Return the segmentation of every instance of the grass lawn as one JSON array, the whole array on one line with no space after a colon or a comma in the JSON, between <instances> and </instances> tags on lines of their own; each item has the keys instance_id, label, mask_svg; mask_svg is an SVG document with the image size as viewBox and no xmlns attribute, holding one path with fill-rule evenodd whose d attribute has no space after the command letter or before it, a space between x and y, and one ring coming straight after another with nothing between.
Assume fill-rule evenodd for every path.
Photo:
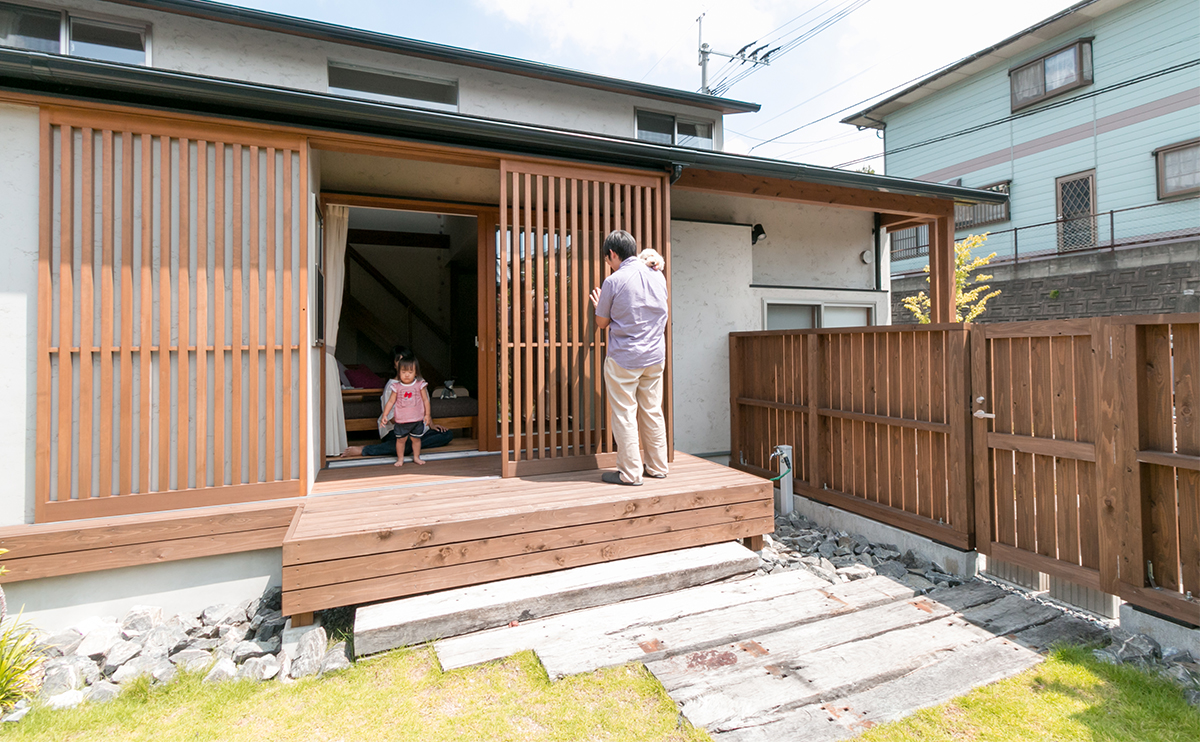
<instances>
[{"instance_id":1,"label":"grass lawn","mask_svg":"<svg viewBox=\"0 0 1200 742\"><path fill-rule=\"evenodd\" d=\"M393 651L361 662L340 674L288 684L235 682L205 686L198 675L188 675L162 688L136 683L113 702L64 711L36 708L20 723L0 726L0 740L114 740L270 742L325 740L511 740L515 741L638 740L700 742L711 738L681 720L663 688L643 666L635 664L567 678L551 684L532 651L479 667L442 672L430 647ZM1109 665L1096 661L1086 648L1067 648L1056 651L1044 664L1011 679L976 690L949 703L867 731L858 742L1082 740L1200 741L1200 713L1186 704L1178 687L1134 667Z\"/></svg>"},{"instance_id":2,"label":"grass lawn","mask_svg":"<svg viewBox=\"0 0 1200 742\"><path fill-rule=\"evenodd\" d=\"M1110 665L1096 660L1087 648L1069 647L1054 651L1045 663L1010 679L981 688L941 706L921 711L904 719L874 728L857 738L855 742L1024 742L1028 740L1151 742L1195 742L1200 739L1200 711L1188 706L1179 687L1135 667Z\"/></svg>"},{"instance_id":3,"label":"grass lawn","mask_svg":"<svg viewBox=\"0 0 1200 742\"><path fill-rule=\"evenodd\" d=\"M309 678L292 684L236 682L205 685L198 675L188 675L163 687L133 686L112 702L63 711L35 708L19 723L2 725L0 738L16 740L190 741L305 742L332 740L420 740L424 742L471 740L554 741L596 740L698 742L710 737L681 720L674 704L654 677L642 665L630 665L564 679L552 684L532 651L479 667L442 672L430 647L394 651L356 664L351 669L319 679Z\"/></svg>"}]
</instances>

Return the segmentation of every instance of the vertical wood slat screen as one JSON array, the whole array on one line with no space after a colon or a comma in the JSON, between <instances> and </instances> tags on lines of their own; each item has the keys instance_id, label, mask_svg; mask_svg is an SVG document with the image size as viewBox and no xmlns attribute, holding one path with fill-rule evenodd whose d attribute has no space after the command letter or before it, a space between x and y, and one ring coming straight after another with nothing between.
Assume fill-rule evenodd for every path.
<instances>
[{"instance_id":1,"label":"vertical wood slat screen","mask_svg":"<svg viewBox=\"0 0 1200 742\"><path fill-rule=\"evenodd\" d=\"M774 476L773 448L780 444L793 445L793 487L796 493L963 548L971 548L973 505L965 460L968 417L964 395L967 386L966 331L959 325L935 324L912 327L895 326L731 333L731 465L757 475Z\"/></svg>"},{"instance_id":2,"label":"vertical wood slat screen","mask_svg":"<svg viewBox=\"0 0 1200 742\"><path fill-rule=\"evenodd\" d=\"M610 465L615 453L603 389L604 333L596 328L589 295L609 273L601 254L603 240L611 230L624 229L634 234L640 249L655 248L666 258L669 288L669 210L665 177L502 160L500 226L495 260L499 342L498 377L498 418L504 476ZM664 379L664 404L671 439L669 362Z\"/></svg>"},{"instance_id":3,"label":"vertical wood slat screen","mask_svg":"<svg viewBox=\"0 0 1200 742\"><path fill-rule=\"evenodd\" d=\"M306 407L303 402L307 371L307 277L306 154L302 138L250 129L72 109L45 109L42 115L41 216L36 520L45 521L133 513L303 494Z\"/></svg>"}]
</instances>

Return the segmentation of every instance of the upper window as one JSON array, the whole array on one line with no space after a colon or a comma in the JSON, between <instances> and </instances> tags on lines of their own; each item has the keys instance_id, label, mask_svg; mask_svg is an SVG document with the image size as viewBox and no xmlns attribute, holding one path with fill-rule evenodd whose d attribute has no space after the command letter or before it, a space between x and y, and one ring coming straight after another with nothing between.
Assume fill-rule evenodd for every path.
<instances>
[{"instance_id":1,"label":"upper window","mask_svg":"<svg viewBox=\"0 0 1200 742\"><path fill-rule=\"evenodd\" d=\"M1092 83L1092 50L1091 39L1083 39L1019 67L1010 70L1011 106L1013 111Z\"/></svg>"},{"instance_id":2,"label":"upper window","mask_svg":"<svg viewBox=\"0 0 1200 742\"><path fill-rule=\"evenodd\" d=\"M69 54L77 56L129 64L146 65L146 35L145 28L77 18L70 18Z\"/></svg>"},{"instance_id":3,"label":"upper window","mask_svg":"<svg viewBox=\"0 0 1200 742\"><path fill-rule=\"evenodd\" d=\"M1158 199L1176 196L1200 194L1200 138L1157 149L1154 153L1156 160Z\"/></svg>"},{"instance_id":4,"label":"upper window","mask_svg":"<svg viewBox=\"0 0 1200 742\"><path fill-rule=\"evenodd\" d=\"M410 76L331 63L328 67L329 87L330 93L385 102L389 102L447 111L458 111L458 91L457 82Z\"/></svg>"},{"instance_id":5,"label":"upper window","mask_svg":"<svg viewBox=\"0 0 1200 742\"><path fill-rule=\"evenodd\" d=\"M672 145L709 150L713 149L713 124L709 122L678 120L672 115L646 111L637 111L637 139L658 144Z\"/></svg>"},{"instance_id":6,"label":"upper window","mask_svg":"<svg viewBox=\"0 0 1200 742\"><path fill-rule=\"evenodd\" d=\"M999 204L955 204L955 225L956 231L1009 220L1009 202ZM982 190L988 190L1008 194L1010 185L1009 181L1003 182L981 187Z\"/></svg>"},{"instance_id":7,"label":"upper window","mask_svg":"<svg viewBox=\"0 0 1200 742\"><path fill-rule=\"evenodd\" d=\"M64 12L29 7L0 2L0 45L43 52L64 54L127 64L149 65L148 27L144 25L127 24L70 15Z\"/></svg>"},{"instance_id":8,"label":"upper window","mask_svg":"<svg viewBox=\"0 0 1200 742\"><path fill-rule=\"evenodd\" d=\"M60 53L62 12L38 9L0 3L0 45L42 52Z\"/></svg>"}]
</instances>

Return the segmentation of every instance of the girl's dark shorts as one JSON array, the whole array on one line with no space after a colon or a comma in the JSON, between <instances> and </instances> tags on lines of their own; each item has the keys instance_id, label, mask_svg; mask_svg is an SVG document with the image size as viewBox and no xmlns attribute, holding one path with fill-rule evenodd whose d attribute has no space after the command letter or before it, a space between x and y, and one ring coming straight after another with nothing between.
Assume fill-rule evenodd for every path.
<instances>
[{"instance_id":1,"label":"girl's dark shorts","mask_svg":"<svg viewBox=\"0 0 1200 742\"><path fill-rule=\"evenodd\" d=\"M408 423L395 423L394 427L396 438L401 439L408 437L414 437L418 438L422 437L428 432L428 428L423 421Z\"/></svg>"}]
</instances>

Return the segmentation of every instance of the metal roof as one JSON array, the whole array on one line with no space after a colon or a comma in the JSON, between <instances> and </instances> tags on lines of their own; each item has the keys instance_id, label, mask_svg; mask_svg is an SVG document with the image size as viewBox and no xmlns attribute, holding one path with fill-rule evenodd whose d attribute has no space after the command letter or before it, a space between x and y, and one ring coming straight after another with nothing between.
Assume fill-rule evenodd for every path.
<instances>
[{"instance_id":1,"label":"metal roof","mask_svg":"<svg viewBox=\"0 0 1200 742\"><path fill-rule=\"evenodd\" d=\"M1082 25L1133 0L1083 0L1003 40L930 75L901 91L841 120L841 123L850 124L865 128L884 129L883 117L953 85L995 65L1022 56L1041 44Z\"/></svg>"},{"instance_id":2,"label":"metal roof","mask_svg":"<svg viewBox=\"0 0 1200 742\"><path fill-rule=\"evenodd\" d=\"M759 104L608 77L522 59L428 42L274 13L244 8L202 0L106 0L113 3L261 29L286 34L330 41L467 66L697 106L728 113L758 112Z\"/></svg>"},{"instance_id":3,"label":"metal roof","mask_svg":"<svg viewBox=\"0 0 1200 742\"><path fill-rule=\"evenodd\" d=\"M967 203L1004 203L1008 196L995 192L734 154L662 145L631 139L458 114L170 71L12 49L0 49L0 89L50 94L63 97L335 131L366 134L410 141L456 146L502 154L550 157L602 164L663 170L677 166L778 178L891 193L949 199Z\"/></svg>"}]
</instances>

